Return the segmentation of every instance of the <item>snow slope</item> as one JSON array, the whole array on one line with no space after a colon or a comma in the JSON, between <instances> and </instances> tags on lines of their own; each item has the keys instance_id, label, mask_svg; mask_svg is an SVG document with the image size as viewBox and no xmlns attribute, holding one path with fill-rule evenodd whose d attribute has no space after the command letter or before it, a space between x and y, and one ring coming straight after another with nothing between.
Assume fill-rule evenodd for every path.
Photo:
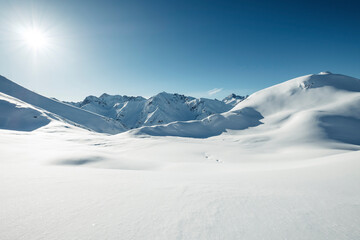
<instances>
[{"instance_id":1,"label":"snow slope","mask_svg":"<svg viewBox=\"0 0 360 240\"><path fill-rule=\"evenodd\" d=\"M156 136L207 137L218 135L229 130L237 130L260 126L254 129L264 136L269 131L279 133L276 140L285 142L289 141L302 142L312 141L333 140L360 145L360 80L342 75L325 72L324 73L309 75L293 79L255 93L236 105L233 109L225 113L212 115L200 121L184 122L175 122L161 126L143 127L132 132L136 134L146 134Z\"/></svg>"},{"instance_id":2,"label":"snow slope","mask_svg":"<svg viewBox=\"0 0 360 240\"><path fill-rule=\"evenodd\" d=\"M27 103L27 106L31 106L39 108L49 113L48 115L52 115L54 119L61 119L70 123L78 125L98 132L109 133L118 133L123 131L126 129L118 122L87 111L82 110L55 100L47 98L31 91L9 80L4 77L0 76L0 93L7 95ZM29 110L24 110L24 108L20 108L4 99L3 98L2 107L4 111L1 120L1 127L13 129L14 126L10 126L11 124L5 122L22 120L20 121L26 121L23 119L28 119L29 115L36 114ZM11 114L7 114L8 110L12 112ZM21 123L16 125L21 128ZM39 122L38 118L35 122ZM33 123L36 120L32 119Z\"/></svg>"},{"instance_id":3,"label":"snow slope","mask_svg":"<svg viewBox=\"0 0 360 240\"><path fill-rule=\"evenodd\" d=\"M39 110L30 105L20 101L5 94L0 93L0 129L5 129L23 131L31 131L39 128L46 125L51 121L49 117Z\"/></svg>"},{"instance_id":4,"label":"snow slope","mask_svg":"<svg viewBox=\"0 0 360 240\"><path fill-rule=\"evenodd\" d=\"M230 95L222 101L203 98L198 99L191 97L178 94L173 94L162 92L148 99L141 97L131 97L125 96L104 94L99 97L91 96L86 97L83 102L73 103L68 103L77 107L117 120L124 124L129 129L135 128L143 126L148 126L164 124L176 121L185 121L202 119L216 113L220 113L228 111L237 103L245 99L245 97L238 96L234 94Z\"/></svg>"}]
</instances>

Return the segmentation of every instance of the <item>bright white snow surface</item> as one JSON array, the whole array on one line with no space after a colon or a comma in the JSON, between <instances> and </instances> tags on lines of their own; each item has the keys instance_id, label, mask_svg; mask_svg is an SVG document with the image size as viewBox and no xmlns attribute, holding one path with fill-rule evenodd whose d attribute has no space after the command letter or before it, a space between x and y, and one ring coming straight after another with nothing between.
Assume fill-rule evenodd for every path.
<instances>
[{"instance_id":1,"label":"bright white snow surface","mask_svg":"<svg viewBox=\"0 0 360 240\"><path fill-rule=\"evenodd\" d=\"M0 158L0 239L274 239L360 239L360 233L360 119L360 85L358 79L324 72L318 75L311 75L291 80L282 84L257 92L228 112L211 116L206 120L170 123L162 126L145 127L115 135L109 135L87 130L62 116L57 118L50 111L17 99L7 91L0 96ZM186 136L199 128L192 138L178 136ZM19 118L21 122L13 124L10 120ZM213 134L203 134L214 129Z\"/></svg>"}]
</instances>

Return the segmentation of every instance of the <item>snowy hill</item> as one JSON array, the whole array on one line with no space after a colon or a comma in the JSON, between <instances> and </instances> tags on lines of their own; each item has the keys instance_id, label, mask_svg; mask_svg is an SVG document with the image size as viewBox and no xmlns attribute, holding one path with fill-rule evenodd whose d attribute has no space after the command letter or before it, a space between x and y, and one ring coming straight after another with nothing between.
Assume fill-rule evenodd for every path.
<instances>
[{"instance_id":1,"label":"snowy hill","mask_svg":"<svg viewBox=\"0 0 360 240\"><path fill-rule=\"evenodd\" d=\"M68 123L98 132L107 133L118 133L123 131L126 129L118 122L113 120L63 103L53 99L47 98L29 90L9 80L4 77L0 76L0 90L1 96L0 103L0 107L2 115L0 119L0 128L19 130L23 129L32 130L45 125L51 121L62 121Z\"/></svg>"},{"instance_id":2,"label":"snowy hill","mask_svg":"<svg viewBox=\"0 0 360 240\"><path fill-rule=\"evenodd\" d=\"M202 120L187 122L175 122L163 126L143 127L132 132L136 134L145 134L159 136L206 137L218 135L229 130L240 130L256 126L265 135L267 131L277 132L276 140L286 142L292 141L301 142L332 140L355 144L360 144L360 80L347 76L323 72L293 79L260 91L253 94L226 113L212 115Z\"/></svg>"},{"instance_id":3,"label":"snowy hill","mask_svg":"<svg viewBox=\"0 0 360 240\"><path fill-rule=\"evenodd\" d=\"M220 113L228 111L239 102L246 98L233 94L226 98L222 101L203 98L198 99L191 97L178 94L173 94L162 92L148 99L141 97L131 97L125 96L104 94L99 97L91 96L86 97L82 102L74 103L68 103L77 107L117 120L129 129L135 128L143 126L148 126L164 124L176 121L180 121L199 120L216 113Z\"/></svg>"}]
</instances>

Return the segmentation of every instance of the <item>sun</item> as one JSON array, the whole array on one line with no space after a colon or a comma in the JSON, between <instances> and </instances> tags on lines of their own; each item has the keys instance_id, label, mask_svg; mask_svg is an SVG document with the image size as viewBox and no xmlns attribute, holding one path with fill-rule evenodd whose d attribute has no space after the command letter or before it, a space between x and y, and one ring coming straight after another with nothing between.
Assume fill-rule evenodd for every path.
<instances>
[{"instance_id":1,"label":"sun","mask_svg":"<svg viewBox=\"0 0 360 240\"><path fill-rule=\"evenodd\" d=\"M43 50L47 48L49 44L49 39L45 31L42 30L37 28L32 27L32 28L25 29L22 35L23 40L27 46L33 50L37 51L39 50Z\"/></svg>"}]
</instances>

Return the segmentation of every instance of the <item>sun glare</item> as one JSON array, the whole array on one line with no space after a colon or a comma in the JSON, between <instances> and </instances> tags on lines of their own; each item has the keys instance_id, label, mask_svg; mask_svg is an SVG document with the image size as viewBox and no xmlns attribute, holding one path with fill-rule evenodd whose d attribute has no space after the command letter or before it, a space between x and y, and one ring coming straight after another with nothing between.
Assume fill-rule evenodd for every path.
<instances>
[{"instance_id":1,"label":"sun glare","mask_svg":"<svg viewBox=\"0 0 360 240\"><path fill-rule=\"evenodd\" d=\"M49 43L48 38L45 32L35 28L29 28L24 31L22 35L23 35L23 39L28 47L29 47L34 50L41 50L47 48L47 47Z\"/></svg>"}]
</instances>

